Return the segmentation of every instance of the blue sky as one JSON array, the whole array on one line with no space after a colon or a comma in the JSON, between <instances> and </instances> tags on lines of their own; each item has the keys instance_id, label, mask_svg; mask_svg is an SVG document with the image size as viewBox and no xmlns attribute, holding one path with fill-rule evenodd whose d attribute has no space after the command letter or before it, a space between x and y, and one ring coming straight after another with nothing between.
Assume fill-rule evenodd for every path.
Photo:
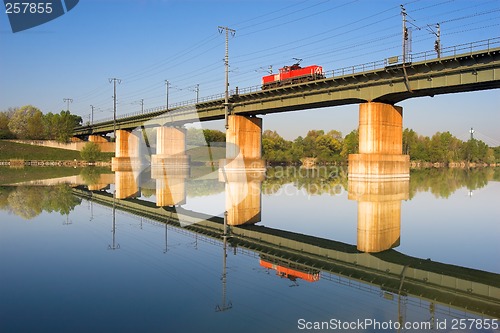
<instances>
[{"instance_id":1,"label":"blue sky","mask_svg":"<svg viewBox=\"0 0 500 333\"><path fill-rule=\"evenodd\" d=\"M38 27L12 34L5 11L0 14L0 110L30 104L37 106L45 113L67 109L63 98L73 98L70 111L88 119L92 104L96 107L94 120L112 117L112 86L107 80L114 77L123 79L117 89L118 101L118 115L139 111L142 98L146 109L165 104L165 79L170 81L169 102L174 103L196 98L195 85L199 84L201 97L224 92L224 38L216 29L220 25L236 29L236 34L229 42L231 88L256 86L271 64L274 70L293 63L293 58L303 58L302 65L317 64L328 70L370 62L401 54L401 26L400 3L404 4L413 28L412 39L412 53L432 50L435 36L424 28L429 24L441 23L443 47L500 37L500 0L445 0L441 1L411 0L309 0L270 1L260 0L213 1L191 0L82 0L74 9L61 17ZM474 127L478 138L491 145L500 145L500 90L487 91L411 99L400 103L404 110L404 126L426 135L448 130L461 139L467 139L469 127ZM263 116L265 129L272 129L289 139L305 135L309 129L339 130L346 134L357 127L358 105L347 106ZM223 122L215 121L203 126L224 130Z\"/></svg>"}]
</instances>

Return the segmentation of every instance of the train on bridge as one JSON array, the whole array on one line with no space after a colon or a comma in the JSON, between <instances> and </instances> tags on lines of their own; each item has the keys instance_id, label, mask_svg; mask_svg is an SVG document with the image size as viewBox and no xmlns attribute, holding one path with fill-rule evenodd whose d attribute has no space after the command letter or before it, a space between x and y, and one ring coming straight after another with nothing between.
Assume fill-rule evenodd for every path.
<instances>
[{"instance_id":1,"label":"train on bridge","mask_svg":"<svg viewBox=\"0 0 500 333\"><path fill-rule=\"evenodd\" d=\"M272 74L262 77L262 88L263 90L299 83L307 82L325 78L325 76L323 73L323 69L321 66L313 65L305 67L301 67L299 64L300 61L290 66L285 66L279 69L279 73L275 74Z\"/></svg>"}]
</instances>

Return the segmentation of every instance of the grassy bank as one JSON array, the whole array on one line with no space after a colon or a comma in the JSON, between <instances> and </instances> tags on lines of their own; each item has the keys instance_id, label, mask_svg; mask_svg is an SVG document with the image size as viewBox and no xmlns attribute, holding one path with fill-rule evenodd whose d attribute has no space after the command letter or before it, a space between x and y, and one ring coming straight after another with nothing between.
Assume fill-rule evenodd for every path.
<instances>
[{"instance_id":1,"label":"grassy bank","mask_svg":"<svg viewBox=\"0 0 500 333\"><path fill-rule=\"evenodd\" d=\"M0 160L10 160L14 159L21 160L40 160L53 161L78 160L82 160L79 151L75 151L69 150L24 144L23 144L0 140ZM114 153L102 153L101 161L110 161Z\"/></svg>"}]
</instances>

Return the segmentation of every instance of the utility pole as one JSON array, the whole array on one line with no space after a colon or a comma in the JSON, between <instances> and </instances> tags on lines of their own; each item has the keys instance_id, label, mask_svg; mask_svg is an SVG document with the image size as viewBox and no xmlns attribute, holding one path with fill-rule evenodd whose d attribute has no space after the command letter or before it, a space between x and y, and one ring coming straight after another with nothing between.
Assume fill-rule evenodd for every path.
<instances>
[{"instance_id":1,"label":"utility pole","mask_svg":"<svg viewBox=\"0 0 500 333\"><path fill-rule=\"evenodd\" d=\"M142 99L140 100L141 108L141 114L144 113L144 99Z\"/></svg>"},{"instance_id":2,"label":"utility pole","mask_svg":"<svg viewBox=\"0 0 500 333\"><path fill-rule=\"evenodd\" d=\"M169 251L168 246L168 226L171 221L172 217L172 211L171 213L170 211L169 216L166 217L165 224L165 248L163 252L165 254Z\"/></svg>"},{"instance_id":3,"label":"utility pole","mask_svg":"<svg viewBox=\"0 0 500 333\"><path fill-rule=\"evenodd\" d=\"M409 36L408 29L406 25L407 20L406 19L407 14L405 9L402 4L401 6L401 13L403 21L402 30L402 34L403 38L402 43L402 47L403 67L405 63L406 63L409 50L408 49L408 42Z\"/></svg>"},{"instance_id":4,"label":"utility pole","mask_svg":"<svg viewBox=\"0 0 500 333\"><path fill-rule=\"evenodd\" d=\"M167 112L169 109L169 105L168 107L169 101L169 92L170 82L167 80L165 80L166 92L166 108Z\"/></svg>"},{"instance_id":5,"label":"utility pole","mask_svg":"<svg viewBox=\"0 0 500 333\"><path fill-rule=\"evenodd\" d=\"M227 227L227 218L229 212L225 211L224 216L224 229L222 239L223 237L223 268L221 280L222 280L222 299L220 305L216 305L215 310L217 312L221 312L226 311L232 308L232 302L227 300L227 240L228 236Z\"/></svg>"},{"instance_id":6,"label":"utility pole","mask_svg":"<svg viewBox=\"0 0 500 333\"><path fill-rule=\"evenodd\" d=\"M65 223L63 220L63 225L69 225L73 223L71 222L73 221L69 220L69 214L66 214L66 219Z\"/></svg>"},{"instance_id":7,"label":"utility pole","mask_svg":"<svg viewBox=\"0 0 500 333\"><path fill-rule=\"evenodd\" d=\"M199 101L199 84L197 84L193 87L188 87L187 89L191 91L194 91L196 94L196 103L200 102Z\"/></svg>"},{"instance_id":8,"label":"utility pole","mask_svg":"<svg viewBox=\"0 0 500 333\"><path fill-rule=\"evenodd\" d=\"M224 30L225 32L225 104L224 102L225 108L225 126L226 130L228 129L229 125L228 125L229 103L229 63L228 48L229 32L234 37L236 31L227 27L218 26L218 30L221 35Z\"/></svg>"},{"instance_id":9,"label":"utility pole","mask_svg":"<svg viewBox=\"0 0 500 333\"><path fill-rule=\"evenodd\" d=\"M91 109L91 126L93 126L93 121L94 107L93 105L90 105Z\"/></svg>"},{"instance_id":10,"label":"utility pole","mask_svg":"<svg viewBox=\"0 0 500 333\"><path fill-rule=\"evenodd\" d=\"M440 25L441 24L437 23L436 28L437 28L437 32L436 36L437 38L435 44L436 51L438 56L439 59L441 55L441 44L440 35L441 31L440 29Z\"/></svg>"},{"instance_id":11,"label":"utility pole","mask_svg":"<svg viewBox=\"0 0 500 333\"><path fill-rule=\"evenodd\" d=\"M121 79L114 78L110 78L109 81L110 83L113 82L113 125L114 139L116 143L116 101L117 103L116 94L116 83L120 84L121 83Z\"/></svg>"},{"instance_id":12,"label":"utility pole","mask_svg":"<svg viewBox=\"0 0 500 333\"><path fill-rule=\"evenodd\" d=\"M93 201L90 201L90 210L91 216L89 221L92 221L94 219L93 216Z\"/></svg>"},{"instance_id":13,"label":"utility pole","mask_svg":"<svg viewBox=\"0 0 500 333\"><path fill-rule=\"evenodd\" d=\"M470 139L471 141L474 140L473 133L474 135L475 130L473 130L472 126L469 132L470 134Z\"/></svg>"},{"instance_id":14,"label":"utility pole","mask_svg":"<svg viewBox=\"0 0 500 333\"><path fill-rule=\"evenodd\" d=\"M120 245L116 243L116 239L115 235L116 229L116 188L113 193L113 198L112 217L112 244L108 245L108 250L113 250L120 249Z\"/></svg>"},{"instance_id":15,"label":"utility pole","mask_svg":"<svg viewBox=\"0 0 500 333\"><path fill-rule=\"evenodd\" d=\"M406 17L407 15L406 11L403 5L401 5L401 13L403 21L402 26L402 67L404 75L405 81L405 85L408 91L412 92L409 81L407 73L406 68L407 59L409 54L409 31L406 25L407 21Z\"/></svg>"},{"instance_id":16,"label":"utility pole","mask_svg":"<svg viewBox=\"0 0 500 333\"><path fill-rule=\"evenodd\" d=\"M434 48L437 54L437 57L440 58L441 54L441 45L440 36L441 32L440 29L440 25L438 22L435 27L436 29L436 31L434 31L432 27L429 24L427 30L436 36L436 39L434 44Z\"/></svg>"},{"instance_id":17,"label":"utility pole","mask_svg":"<svg viewBox=\"0 0 500 333\"><path fill-rule=\"evenodd\" d=\"M73 99L69 98L63 98L63 101L67 103L67 109L66 109L69 113L69 103L72 103L73 101Z\"/></svg>"}]
</instances>

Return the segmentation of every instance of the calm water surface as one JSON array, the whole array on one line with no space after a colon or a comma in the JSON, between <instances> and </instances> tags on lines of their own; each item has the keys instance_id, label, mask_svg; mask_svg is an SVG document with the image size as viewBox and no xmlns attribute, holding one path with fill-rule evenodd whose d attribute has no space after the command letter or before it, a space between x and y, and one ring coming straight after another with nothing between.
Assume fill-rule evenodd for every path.
<instances>
[{"instance_id":1,"label":"calm water surface","mask_svg":"<svg viewBox=\"0 0 500 333\"><path fill-rule=\"evenodd\" d=\"M389 323L428 323L436 333L458 331L460 320L468 320L462 332L499 331L492 329L479 330L479 324L497 323L500 315L500 204L499 170L432 170L413 172L409 184L376 185L350 184L338 170L317 172L294 169L270 169L266 180L240 185L222 183L209 172L191 172L191 176L168 181L171 186L169 201L181 196L176 212L169 207L155 207L162 194L156 188L164 185L148 171L135 180L141 189L120 189L121 184L87 186L83 184L43 186L41 181L34 185L1 186L0 194L0 332L301 332L324 322L334 325L322 331L389 332L420 331L389 328ZM251 200L240 198L235 203L240 212L230 211L228 220L244 215L261 220L255 226L229 227L228 237L223 237L223 221L229 192L244 191ZM376 320L380 326L355 327L351 330L333 329L340 322L349 322ZM113 196L127 191L133 192L135 199L116 199L113 210Z\"/></svg>"}]
</instances>

